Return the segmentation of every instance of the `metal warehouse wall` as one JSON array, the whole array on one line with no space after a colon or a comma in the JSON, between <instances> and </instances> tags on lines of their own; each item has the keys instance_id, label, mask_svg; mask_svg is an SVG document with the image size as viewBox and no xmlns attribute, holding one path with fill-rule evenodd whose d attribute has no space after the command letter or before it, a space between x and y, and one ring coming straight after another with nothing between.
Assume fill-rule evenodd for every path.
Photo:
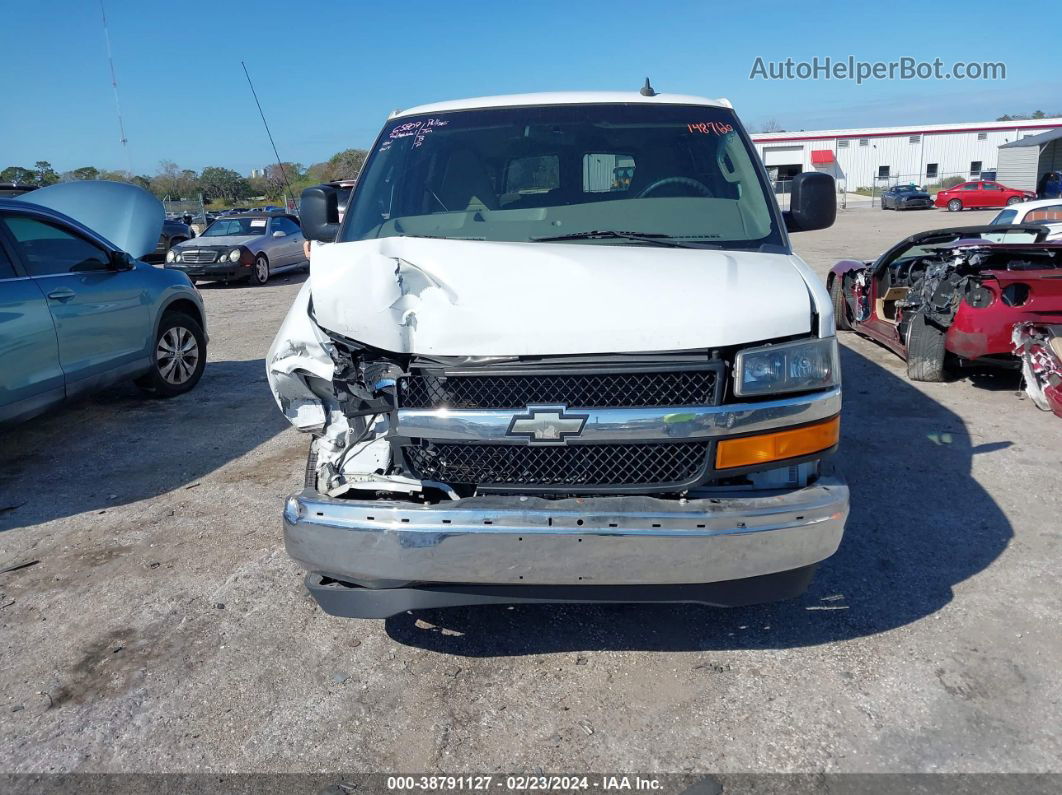
<instances>
[{"instance_id":1,"label":"metal warehouse wall","mask_svg":"<svg viewBox=\"0 0 1062 795\"><path fill-rule=\"evenodd\" d=\"M991 170L997 167L1001 151L1015 151L1019 149L999 150L1000 145L1043 130L1023 130L1013 127L995 130L965 130L949 132L898 131L894 134L860 136L859 131L846 130L842 136L800 141L788 140L782 135L775 139L759 140L754 143L766 166L799 165L806 171L818 169L832 174L841 186L850 191L901 182L912 182L922 185L951 177L976 178L978 174L971 172L971 164L980 160L982 170ZM812 150L828 150L834 153L836 164L818 167L811 165ZM876 179L881 166L889 166L889 180ZM928 177L926 166L936 164L936 177ZM820 133L806 132L792 137L815 137ZM1001 174L998 181L1008 184Z\"/></svg>"},{"instance_id":2,"label":"metal warehouse wall","mask_svg":"<svg viewBox=\"0 0 1062 795\"><path fill-rule=\"evenodd\" d=\"M1038 146L1004 148L999 150L997 179L1001 183L1009 187L1032 191L1036 189L1039 173L1038 163L1040 151Z\"/></svg>"}]
</instances>

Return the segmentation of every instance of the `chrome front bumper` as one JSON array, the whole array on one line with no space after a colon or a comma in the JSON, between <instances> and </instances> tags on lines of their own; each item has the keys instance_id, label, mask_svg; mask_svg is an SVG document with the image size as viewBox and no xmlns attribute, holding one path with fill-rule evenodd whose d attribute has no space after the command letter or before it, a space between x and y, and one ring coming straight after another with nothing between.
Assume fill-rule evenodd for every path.
<instances>
[{"instance_id":1,"label":"chrome front bumper","mask_svg":"<svg viewBox=\"0 0 1062 795\"><path fill-rule=\"evenodd\" d=\"M610 443L710 439L739 434L760 432L827 419L840 413L842 397L840 386L827 390L757 402L700 406L649 408L610 408L582 409L577 406L549 407L569 410L586 418L579 435L579 441ZM527 410L399 409L396 432L401 436L430 439L434 441L486 442L524 445L528 440L511 434L514 419Z\"/></svg>"},{"instance_id":2,"label":"chrome front bumper","mask_svg":"<svg viewBox=\"0 0 1062 795\"><path fill-rule=\"evenodd\" d=\"M394 501L359 501L328 498L309 488L289 498L284 511L285 544L289 555L307 570L367 588L399 588L407 584L612 585L712 583L766 575L812 565L832 555L840 543L848 511L849 493L845 482L831 474L804 488L778 493L737 493L683 501L642 496L599 497L550 500L528 496L482 496L426 506Z\"/></svg>"}]
</instances>

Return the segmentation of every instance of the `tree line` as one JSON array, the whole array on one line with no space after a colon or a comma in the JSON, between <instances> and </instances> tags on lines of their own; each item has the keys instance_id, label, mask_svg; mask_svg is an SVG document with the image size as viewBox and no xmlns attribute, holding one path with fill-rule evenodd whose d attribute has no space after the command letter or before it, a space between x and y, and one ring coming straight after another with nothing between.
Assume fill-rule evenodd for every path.
<instances>
[{"instance_id":1,"label":"tree line","mask_svg":"<svg viewBox=\"0 0 1062 795\"><path fill-rule=\"evenodd\" d=\"M361 149L348 149L335 154L326 161L308 166L292 162L266 166L262 176L246 177L231 169L218 166L205 167L200 171L182 168L173 161L162 161L155 175L136 175L124 170L107 170L86 166L59 173L45 160L37 161L30 167L11 165L0 171L0 182L27 185L45 186L59 182L78 180L110 180L136 184L152 192L161 199L192 199L202 195L205 202L236 202L258 196L281 201L290 187L293 197L298 197L303 188L332 180L357 178L368 152Z\"/></svg>"},{"instance_id":2,"label":"tree line","mask_svg":"<svg viewBox=\"0 0 1062 795\"><path fill-rule=\"evenodd\" d=\"M1041 110L1036 110L1029 114L1005 114L996 118L996 121L1008 121L1037 120L1047 118L1052 118L1062 116L1062 113L1046 113Z\"/></svg>"}]
</instances>

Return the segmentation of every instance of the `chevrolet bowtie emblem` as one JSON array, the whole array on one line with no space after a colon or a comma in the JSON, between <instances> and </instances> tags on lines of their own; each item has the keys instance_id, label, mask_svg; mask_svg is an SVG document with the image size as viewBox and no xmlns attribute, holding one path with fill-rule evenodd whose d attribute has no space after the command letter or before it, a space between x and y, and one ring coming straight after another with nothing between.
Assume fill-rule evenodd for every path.
<instances>
[{"instance_id":1,"label":"chevrolet bowtie emblem","mask_svg":"<svg viewBox=\"0 0 1062 795\"><path fill-rule=\"evenodd\" d=\"M576 437L582 432L589 415L566 413L567 407L562 405L536 406L527 406L526 413L514 416L507 431L507 435L524 437L530 445L564 445L569 437Z\"/></svg>"}]
</instances>

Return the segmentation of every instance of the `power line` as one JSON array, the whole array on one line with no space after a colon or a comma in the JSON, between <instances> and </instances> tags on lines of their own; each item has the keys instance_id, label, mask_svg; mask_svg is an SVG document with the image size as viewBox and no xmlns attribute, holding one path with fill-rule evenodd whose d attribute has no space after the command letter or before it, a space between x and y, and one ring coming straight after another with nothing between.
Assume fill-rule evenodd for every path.
<instances>
[{"instance_id":1,"label":"power line","mask_svg":"<svg viewBox=\"0 0 1062 795\"><path fill-rule=\"evenodd\" d=\"M243 69L257 106L270 142L274 152L281 175L285 185L289 201L294 202L293 195L286 174L285 170L267 122L256 92L245 64L241 59L241 65Z\"/></svg>"}]
</instances>

